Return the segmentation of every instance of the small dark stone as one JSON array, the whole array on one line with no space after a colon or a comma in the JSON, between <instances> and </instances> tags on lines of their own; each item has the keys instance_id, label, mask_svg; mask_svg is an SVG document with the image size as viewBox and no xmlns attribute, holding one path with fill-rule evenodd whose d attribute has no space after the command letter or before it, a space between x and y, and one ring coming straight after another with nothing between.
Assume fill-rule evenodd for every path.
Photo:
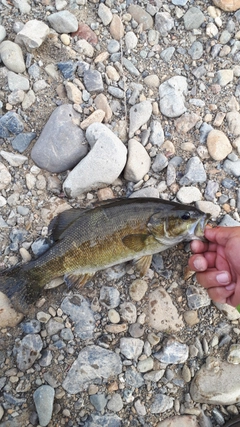
<instances>
[{"instance_id":1,"label":"small dark stone","mask_svg":"<svg viewBox=\"0 0 240 427\"><path fill-rule=\"evenodd\" d=\"M36 138L36 133L32 132L28 132L30 133L21 133L16 136L12 141L12 145L13 149L21 153L23 153L28 147L33 139Z\"/></svg>"},{"instance_id":2,"label":"small dark stone","mask_svg":"<svg viewBox=\"0 0 240 427\"><path fill-rule=\"evenodd\" d=\"M221 181L221 185L226 188L229 189L236 187L236 183L230 178L225 178Z\"/></svg>"},{"instance_id":3,"label":"small dark stone","mask_svg":"<svg viewBox=\"0 0 240 427\"><path fill-rule=\"evenodd\" d=\"M22 132L24 128L24 126L21 120L19 115L17 113L10 111L8 112L0 118L0 130L5 131L1 128L3 127L4 128L11 133L16 134L16 135ZM0 133L0 137L6 137L1 134L1 132Z\"/></svg>"},{"instance_id":4,"label":"small dark stone","mask_svg":"<svg viewBox=\"0 0 240 427\"><path fill-rule=\"evenodd\" d=\"M64 62L60 62L56 64L63 75L65 79L73 80L75 76L75 72L77 67L77 63L75 63L72 61L68 61Z\"/></svg>"},{"instance_id":5,"label":"small dark stone","mask_svg":"<svg viewBox=\"0 0 240 427\"><path fill-rule=\"evenodd\" d=\"M86 88L87 91L92 92L100 93L101 92L104 90L103 84L102 77L100 72L96 70L86 70L84 73L84 84Z\"/></svg>"}]
</instances>

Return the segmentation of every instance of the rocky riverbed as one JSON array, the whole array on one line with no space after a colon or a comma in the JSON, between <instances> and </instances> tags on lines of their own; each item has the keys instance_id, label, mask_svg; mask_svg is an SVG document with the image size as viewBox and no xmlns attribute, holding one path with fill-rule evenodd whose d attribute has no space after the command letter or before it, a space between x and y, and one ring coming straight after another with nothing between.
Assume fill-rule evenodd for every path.
<instances>
[{"instance_id":1,"label":"rocky riverbed","mask_svg":"<svg viewBox=\"0 0 240 427\"><path fill-rule=\"evenodd\" d=\"M98 201L118 197L153 197L193 204L211 215L213 224L239 225L240 195L240 118L239 107L240 85L240 2L236 0L154 0L150 1L92 0L0 0L0 246L1 268L10 267L21 261L26 262L47 248L47 225L56 214L70 207L87 207ZM68 291L64 285L47 290L25 318L7 307L7 299L0 295L0 425L4 427L26 426L111 427L125 426L178 427L218 427L240 412L240 374L239 313L228 305L213 304L194 278L183 279L189 253L189 245L182 245L155 257L147 276L140 280L132 265L121 265L98 274L80 291Z\"/></svg>"}]
</instances>

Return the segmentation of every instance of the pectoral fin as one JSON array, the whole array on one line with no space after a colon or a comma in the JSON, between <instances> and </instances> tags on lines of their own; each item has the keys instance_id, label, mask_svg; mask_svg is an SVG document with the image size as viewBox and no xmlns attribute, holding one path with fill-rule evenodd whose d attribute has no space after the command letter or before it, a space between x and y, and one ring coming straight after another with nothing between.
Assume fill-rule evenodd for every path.
<instances>
[{"instance_id":1,"label":"pectoral fin","mask_svg":"<svg viewBox=\"0 0 240 427\"><path fill-rule=\"evenodd\" d=\"M136 268L139 272L141 276L144 276L147 272L150 267L152 260L152 255L148 255L144 256L139 259L134 261L134 266L135 264Z\"/></svg>"},{"instance_id":2,"label":"pectoral fin","mask_svg":"<svg viewBox=\"0 0 240 427\"><path fill-rule=\"evenodd\" d=\"M64 280L68 288L76 287L79 288L83 287L94 275L96 273L77 274L71 273L69 274L65 274L64 276Z\"/></svg>"},{"instance_id":3,"label":"pectoral fin","mask_svg":"<svg viewBox=\"0 0 240 427\"><path fill-rule=\"evenodd\" d=\"M122 240L123 244L131 250L136 251L134 252L139 252L143 250L145 248L146 240L149 236L144 234L131 234L133 235L128 235L123 238Z\"/></svg>"}]
</instances>

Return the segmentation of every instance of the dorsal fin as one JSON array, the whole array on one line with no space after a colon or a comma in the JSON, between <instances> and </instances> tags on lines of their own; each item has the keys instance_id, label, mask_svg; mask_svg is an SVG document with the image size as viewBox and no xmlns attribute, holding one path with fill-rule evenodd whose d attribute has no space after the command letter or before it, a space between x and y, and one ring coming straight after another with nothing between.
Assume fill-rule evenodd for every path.
<instances>
[{"instance_id":1,"label":"dorsal fin","mask_svg":"<svg viewBox=\"0 0 240 427\"><path fill-rule=\"evenodd\" d=\"M56 241L60 239L63 232L75 221L82 215L85 210L80 208L71 208L69 209L64 211L53 218L49 225L48 230L49 234L50 234L54 241Z\"/></svg>"}]
</instances>

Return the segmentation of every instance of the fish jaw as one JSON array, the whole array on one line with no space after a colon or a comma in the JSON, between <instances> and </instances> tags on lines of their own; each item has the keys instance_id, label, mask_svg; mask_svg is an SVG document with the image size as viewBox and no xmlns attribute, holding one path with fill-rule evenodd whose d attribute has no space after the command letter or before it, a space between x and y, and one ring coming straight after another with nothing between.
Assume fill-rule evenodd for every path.
<instances>
[{"instance_id":1,"label":"fish jaw","mask_svg":"<svg viewBox=\"0 0 240 427\"><path fill-rule=\"evenodd\" d=\"M190 231L189 234L189 241L193 240L197 240L206 241L206 239L204 236L204 231L207 224L207 223L211 217L211 215L209 214L204 214L197 222Z\"/></svg>"}]
</instances>

